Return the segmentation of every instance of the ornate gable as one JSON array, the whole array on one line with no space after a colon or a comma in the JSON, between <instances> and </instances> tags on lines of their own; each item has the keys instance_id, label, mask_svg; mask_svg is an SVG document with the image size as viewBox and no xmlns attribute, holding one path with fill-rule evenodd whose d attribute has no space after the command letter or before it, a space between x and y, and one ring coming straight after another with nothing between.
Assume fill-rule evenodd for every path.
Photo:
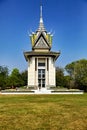
<instances>
[{"instance_id":1,"label":"ornate gable","mask_svg":"<svg viewBox=\"0 0 87 130\"><path fill-rule=\"evenodd\" d=\"M34 47L35 48L44 48L42 49L46 48L44 49L49 49L49 47L47 43L42 36L40 38L36 43Z\"/></svg>"}]
</instances>

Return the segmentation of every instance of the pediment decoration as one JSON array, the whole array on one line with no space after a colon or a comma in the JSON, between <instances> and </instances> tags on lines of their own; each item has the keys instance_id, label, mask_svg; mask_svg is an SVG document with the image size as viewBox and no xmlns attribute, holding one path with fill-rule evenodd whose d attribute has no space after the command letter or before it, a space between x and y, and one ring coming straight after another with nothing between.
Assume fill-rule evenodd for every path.
<instances>
[{"instance_id":1,"label":"pediment decoration","mask_svg":"<svg viewBox=\"0 0 87 130\"><path fill-rule=\"evenodd\" d=\"M43 37L41 36L39 40L37 42L34 48L49 48L49 47Z\"/></svg>"}]
</instances>

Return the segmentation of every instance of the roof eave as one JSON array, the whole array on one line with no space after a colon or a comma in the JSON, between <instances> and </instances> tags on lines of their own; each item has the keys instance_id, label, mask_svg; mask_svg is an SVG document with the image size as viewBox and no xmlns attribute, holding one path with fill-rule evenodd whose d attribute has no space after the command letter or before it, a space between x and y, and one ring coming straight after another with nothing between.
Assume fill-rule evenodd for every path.
<instances>
[{"instance_id":1,"label":"roof eave","mask_svg":"<svg viewBox=\"0 0 87 130\"><path fill-rule=\"evenodd\" d=\"M60 52L53 52L49 53L45 52L41 53L43 52L35 52L31 51L29 52L24 52L24 56L27 62L28 60L28 58L34 56L49 56L54 57L55 62L60 55Z\"/></svg>"}]
</instances>

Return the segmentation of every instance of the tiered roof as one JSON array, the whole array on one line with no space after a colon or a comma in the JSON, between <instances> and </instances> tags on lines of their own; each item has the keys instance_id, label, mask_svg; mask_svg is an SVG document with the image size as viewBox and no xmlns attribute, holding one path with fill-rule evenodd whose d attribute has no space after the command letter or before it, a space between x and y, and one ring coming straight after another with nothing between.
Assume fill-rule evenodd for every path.
<instances>
[{"instance_id":1,"label":"tiered roof","mask_svg":"<svg viewBox=\"0 0 87 130\"><path fill-rule=\"evenodd\" d=\"M54 58L55 61L59 56L60 54L60 52L54 52L50 51L50 50L52 46L52 38L53 36L50 32L48 33L44 26L42 14L42 5L40 8L40 17L39 26L36 32L32 32L32 34L30 36L31 41L32 45L32 51L24 52L24 55L27 62L29 58L34 56L38 57L36 56L40 57L39 56L49 57L49 56Z\"/></svg>"},{"instance_id":2,"label":"tiered roof","mask_svg":"<svg viewBox=\"0 0 87 130\"><path fill-rule=\"evenodd\" d=\"M38 49L40 47L40 48L43 48L43 44L44 44L44 46L45 48L49 48L49 51L51 48L52 47L52 37L54 36L50 32L48 34L44 26L44 23L43 23L43 17L42 17L42 6L40 7L40 22L39 22L39 26L36 32L32 32L32 34L30 34L31 43L32 43L32 48L34 50L35 48L37 48L36 44L37 45L37 41L39 41L39 40L41 38L42 40L40 40L40 43L38 47ZM42 44L42 42L44 43ZM47 46L45 46L47 44ZM41 45L40 45L41 44ZM42 45L42 46L41 46Z\"/></svg>"}]
</instances>

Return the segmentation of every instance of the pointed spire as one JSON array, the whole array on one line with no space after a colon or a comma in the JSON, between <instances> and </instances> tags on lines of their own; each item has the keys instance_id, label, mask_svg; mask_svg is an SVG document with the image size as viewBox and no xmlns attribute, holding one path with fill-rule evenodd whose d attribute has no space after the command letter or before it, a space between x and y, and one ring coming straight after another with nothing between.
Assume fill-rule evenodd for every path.
<instances>
[{"instance_id":1,"label":"pointed spire","mask_svg":"<svg viewBox=\"0 0 87 130\"><path fill-rule=\"evenodd\" d=\"M42 4L40 7L40 23L43 23L42 12Z\"/></svg>"},{"instance_id":2,"label":"pointed spire","mask_svg":"<svg viewBox=\"0 0 87 130\"><path fill-rule=\"evenodd\" d=\"M42 14L42 4L40 7L40 18L39 27L37 31L40 31L38 32L42 31L46 32L46 30L44 26Z\"/></svg>"},{"instance_id":3,"label":"pointed spire","mask_svg":"<svg viewBox=\"0 0 87 130\"><path fill-rule=\"evenodd\" d=\"M42 4L40 7L40 17L42 17Z\"/></svg>"}]
</instances>

